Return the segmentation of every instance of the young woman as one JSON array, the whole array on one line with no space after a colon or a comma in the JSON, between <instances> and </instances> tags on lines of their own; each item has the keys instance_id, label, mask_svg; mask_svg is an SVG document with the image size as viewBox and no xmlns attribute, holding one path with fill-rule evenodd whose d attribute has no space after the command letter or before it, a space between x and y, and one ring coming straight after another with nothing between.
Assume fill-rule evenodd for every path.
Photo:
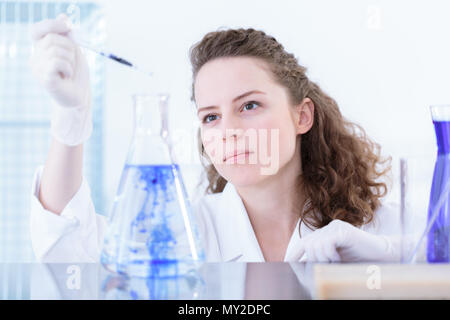
<instances>
[{"instance_id":1,"label":"young woman","mask_svg":"<svg viewBox=\"0 0 450 320\"><path fill-rule=\"evenodd\" d=\"M193 71L192 99L196 104L200 122L199 135L200 149L209 184L205 195L194 205L204 242L207 261L394 261L400 258L400 246L394 231L398 223L394 210L380 202L387 189L385 183L379 180L389 171L389 164L379 158L379 146L368 139L361 128L343 118L335 101L306 76L306 69L272 37L255 29L231 29L208 33L190 52ZM70 40L70 30L62 17L37 23L34 28L35 51L32 63L34 73L51 95L54 101L51 130L53 138L46 163L37 169L33 185L31 228L33 248L38 259L46 261L98 261L107 223L104 217L95 213L87 183L82 174L83 145L92 131L88 70L85 60L78 47Z\"/></svg>"}]
</instances>

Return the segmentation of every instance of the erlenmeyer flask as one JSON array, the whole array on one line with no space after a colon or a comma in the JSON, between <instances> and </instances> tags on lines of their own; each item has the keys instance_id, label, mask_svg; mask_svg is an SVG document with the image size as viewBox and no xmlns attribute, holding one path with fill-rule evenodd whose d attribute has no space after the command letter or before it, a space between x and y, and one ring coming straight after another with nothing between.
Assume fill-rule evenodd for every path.
<instances>
[{"instance_id":1,"label":"erlenmeyer flask","mask_svg":"<svg viewBox=\"0 0 450 320\"><path fill-rule=\"evenodd\" d=\"M432 223L427 236L427 258L428 262L450 262L450 195L449 191L450 185L450 105L444 106L431 106L432 119L434 124L437 141L438 151L434 172L428 212L428 224Z\"/></svg>"},{"instance_id":2,"label":"erlenmeyer flask","mask_svg":"<svg viewBox=\"0 0 450 320\"><path fill-rule=\"evenodd\" d=\"M181 176L179 167L174 158L167 123L169 94L164 94L134 95L134 133L110 216L109 228L105 238L101 261L107 269L132 276L149 277L173 277L182 276L196 270L204 259L204 253L195 220L190 207L186 191Z\"/></svg>"}]
</instances>

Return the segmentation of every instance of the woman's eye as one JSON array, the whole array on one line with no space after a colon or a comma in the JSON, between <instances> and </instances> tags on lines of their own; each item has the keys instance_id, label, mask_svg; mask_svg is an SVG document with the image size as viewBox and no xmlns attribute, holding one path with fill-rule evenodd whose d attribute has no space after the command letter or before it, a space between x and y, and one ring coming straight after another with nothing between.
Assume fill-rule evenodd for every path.
<instances>
[{"instance_id":1,"label":"woman's eye","mask_svg":"<svg viewBox=\"0 0 450 320\"><path fill-rule=\"evenodd\" d=\"M217 115L213 115L209 114L211 115L206 115L203 119L203 123L208 123L215 120L217 118L214 118L218 116Z\"/></svg>"},{"instance_id":2,"label":"woman's eye","mask_svg":"<svg viewBox=\"0 0 450 320\"><path fill-rule=\"evenodd\" d=\"M254 101L250 101L244 105L243 110L248 111L253 110L259 107L260 107L260 105L259 103ZM209 114L205 116L204 116L202 120L202 123L209 123L217 119L218 116L213 114Z\"/></svg>"},{"instance_id":3,"label":"woman's eye","mask_svg":"<svg viewBox=\"0 0 450 320\"><path fill-rule=\"evenodd\" d=\"M246 110L252 110L257 108L258 107L259 107L259 103L253 101L251 102L250 102L246 104L245 104L243 109ZM247 108L247 106L253 106L251 105L256 106L258 106L256 107Z\"/></svg>"}]
</instances>

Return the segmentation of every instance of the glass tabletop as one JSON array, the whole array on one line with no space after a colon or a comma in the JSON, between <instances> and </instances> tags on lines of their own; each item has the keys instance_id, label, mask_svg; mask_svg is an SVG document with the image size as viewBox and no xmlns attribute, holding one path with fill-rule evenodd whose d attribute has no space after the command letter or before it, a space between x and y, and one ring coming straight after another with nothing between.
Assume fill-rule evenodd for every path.
<instances>
[{"instance_id":1,"label":"glass tabletop","mask_svg":"<svg viewBox=\"0 0 450 320\"><path fill-rule=\"evenodd\" d=\"M312 264L300 263L293 265L289 263L233 263L205 263L197 270L189 275L170 278L148 278L130 277L109 272L99 263L6 263L0 264L0 299L63 299L105 299L109 300L148 299L156 300L177 299L189 300L198 299L202 300L257 299L312 299L311 293Z\"/></svg>"},{"instance_id":2,"label":"glass tabletop","mask_svg":"<svg viewBox=\"0 0 450 320\"><path fill-rule=\"evenodd\" d=\"M229 262L227 263L205 263L199 269L185 276L164 279L129 277L112 273L104 268L101 263L0 263L0 299L11 300L72 300L203 300L295 300L330 299L450 299L450 264L428 264L332 263L291 263L283 262L249 263Z\"/></svg>"}]
</instances>

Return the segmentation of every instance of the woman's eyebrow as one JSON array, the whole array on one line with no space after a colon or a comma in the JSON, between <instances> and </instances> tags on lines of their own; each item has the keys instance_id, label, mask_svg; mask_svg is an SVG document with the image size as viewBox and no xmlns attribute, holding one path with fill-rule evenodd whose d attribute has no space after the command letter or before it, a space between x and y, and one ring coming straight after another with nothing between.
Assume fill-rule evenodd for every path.
<instances>
[{"instance_id":1,"label":"woman's eyebrow","mask_svg":"<svg viewBox=\"0 0 450 320\"><path fill-rule=\"evenodd\" d=\"M261 94L265 94L264 92L257 90L253 90L249 91L240 95L233 99L233 103L242 99L249 95L258 93ZM216 107L217 106L208 106L206 107L202 107L197 110L197 114L201 113L199 112L201 111L209 109L212 109Z\"/></svg>"}]
</instances>

